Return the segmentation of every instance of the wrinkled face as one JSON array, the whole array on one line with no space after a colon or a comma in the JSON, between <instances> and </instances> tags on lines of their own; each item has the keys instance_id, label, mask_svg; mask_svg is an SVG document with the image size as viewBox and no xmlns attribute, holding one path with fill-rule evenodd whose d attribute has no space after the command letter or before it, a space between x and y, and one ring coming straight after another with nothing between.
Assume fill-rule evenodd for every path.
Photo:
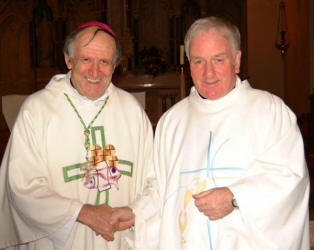
<instances>
[{"instance_id":1,"label":"wrinkled face","mask_svg":"<svg viewBox=\"0 0 314 250\"><path fill-rule=\"evenodd\" d=\"M99 28L94 26L88 28L87 28L78 34L74 42L74 58L69 58L67 54L65 54L65 59L68 69L72 71L71 79L74 86L79 93L89 99L94 100L102 96L110 83L115 66L113 60L116 49L114 38L102 31L99 31L92 40L93 34Z\"/></svg>"},{"instance_id":2,"label":"wrinkled face","mask_svg":"<svg viewBox=\"0 0 314 250\"><path fill-rule=\"evenodd\" d=\"M190 54L190 66L191 74L195 87L202 96L212 100L218 99L226 95L234 88L236 81L236 74L239 73L241 53L240 50L234 57L231 43L219 32L213 30L206 32L201 32L195 35L191 42L189 50Z\"/></svg>"}]
</instances>

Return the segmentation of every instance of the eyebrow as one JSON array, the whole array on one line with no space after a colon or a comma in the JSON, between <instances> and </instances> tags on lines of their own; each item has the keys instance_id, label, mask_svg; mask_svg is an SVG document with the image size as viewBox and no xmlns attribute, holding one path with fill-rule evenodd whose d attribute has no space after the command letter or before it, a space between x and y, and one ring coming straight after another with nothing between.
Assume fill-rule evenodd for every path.
<instances>
[{"instance_id":1,"label":"eyebrow","mask_svg":"<svg viewBox=\"0 0 314 250\"><path fill-rule=\"evenodd\" d=\"M203 57L199 56L191 56L191 60L196 59L203 59Z\"/></svg>"},{"instance_id":2,"label":"eyebrow","mask_svg":"<svg viewBox=\"0 0 314 250\"><path fill-rule=\"evenodd\" d=\"M226 56L227 53L226 52L223 52L216 54L210 57L215 57ZM205 57L199 56L191 56L191 60L194 59L202 59Z\"/></svg>"},{"instance_id":3,"label":"eyebrow","mask_svg":"<svg viewBox=\"0 0 314 250\"><path fill-rule=\"evenodd\" d=\"M214 57L226 56L226 53L224 52L220 53L219 53L213 56Z\"/></svg>"}]
</instances>

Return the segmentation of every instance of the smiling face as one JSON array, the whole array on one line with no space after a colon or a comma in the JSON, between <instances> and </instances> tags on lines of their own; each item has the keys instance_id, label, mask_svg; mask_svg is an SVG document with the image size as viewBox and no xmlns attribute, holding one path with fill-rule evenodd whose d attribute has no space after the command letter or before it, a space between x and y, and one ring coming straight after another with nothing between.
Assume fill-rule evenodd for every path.
<instances>
[{"instance_id":1,"label":"smiling face","mask_svg":"<svg viewBox=\"0 0 314 250\"><path fill-rule=\"evenodd\" d=\"M94 34L98 27L93 26L85 29L78 34L74 42L74 55L71 59L65 52L65 61L69 70L72 70L71 77L72 82L77 91L83 96L87 97L89 99L94 100L102 96L109 85L115 68L113 61L116 49L115 40L109 35L102 31L98 31L94 37Z\"/></svg>"},{"instance_id":2,"label":"smiling face","mask_svg":"<svg viewBox=\"0 0 314 250\"><path fill-rule=\"evenodd\" d=\"M199 93L207 99L216 100L226 95L234 88L236 81L236 74L239 73L241 54L239 50L235 57L231 43L223 36L221 31L213 30L209 31L202 31L195 35L191 41L189 50L190 56L190 65L191 75L195 86Z\"/></svg>"}]
</instances>

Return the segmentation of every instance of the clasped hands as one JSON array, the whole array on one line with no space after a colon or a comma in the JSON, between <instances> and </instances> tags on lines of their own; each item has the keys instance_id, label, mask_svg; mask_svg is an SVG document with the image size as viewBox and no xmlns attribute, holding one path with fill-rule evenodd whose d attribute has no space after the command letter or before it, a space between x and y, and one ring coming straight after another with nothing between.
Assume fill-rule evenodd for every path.
<instances>
[{"instance_id":1,"label":"clasped hands","mask_svg":"<svg viewBox=\"0 0 314 250\"><path fill-rule=\"evenodd\" d=\"M134 225L135 220L135 216L131 208L125 207L113 208L105 204L99 205L94 205L84 204L76 220L90 227L97 235L101 235L105 239L109 241L114 240L114 232L124 230ZM232 202L232 192L226 186L221 188L215 188L193 195L195 201L195 205L198 209L202 213L212 220L221 219L233 211Z\"/></svg>"},{"instance_id":2,"label":"clasped hands","mask_svg":"<svg viewBox=\"0 0 314 250\"><path fill-rule=\"evenodd\" d=\"M95 230L96 235L100 235L107 240L110 241L114 240L114 232L124 230L134 225L135 217L134 213L131 211L133 210L128 207L112 208L106 204L98 205L94 205L84 204L78 216L77 221L78 221L90 227L94 232Z\"/></svg>"}]
</instances>

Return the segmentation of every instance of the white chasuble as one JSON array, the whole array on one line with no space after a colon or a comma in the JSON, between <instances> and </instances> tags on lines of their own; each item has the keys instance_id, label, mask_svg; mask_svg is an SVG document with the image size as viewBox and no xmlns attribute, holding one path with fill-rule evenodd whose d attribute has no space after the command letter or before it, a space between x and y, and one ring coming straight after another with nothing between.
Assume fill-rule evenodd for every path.
<instances>
[{"instance_id":1,"label":"white chasuble","mask_svg":"<svg viewBox=\"0 0 314 250\"><path fill-rule=\"evenodd\" d=\"M309 179L304 154L302 137L296 122L296 117L281 99L267 92L251 88L248 82L237 79L236 87L224 97L218 100L210 100L202 99L193 86L190 96L181 101L164 114L158 124L155 136L154 161L160 198L160 214L161 218L158 249L207 250L284 250L309 250L308 204L309 192ZM236 197L239 207L222 219L211 221L196 208L192 195L217 187L228 187Z\"/></svg>"},{"instance_id":2,"label":"white chasuble","mask_svg":"<svg viewBox=\"0 0 314 250\"><path fill-rule=\"evenodd\" d=\"M56 75L43 90L36 92L26 100L21 109L11 135L1 167L0 181L1 185L0 200L3 205L0 210L0 219L2 226L0 230L0 249L17 244L25 244L26 249L37 249L46 250L59 249L84 250L109 249L116 250L129 248L135 234L130 230L115 233L115 238L114 242L108 242L85 225L75 222L65 243L61 245L53 238L59 230L63 229L72 218L79 207L83 204L107 204L113 207L128 206L143 192L148 171L152 163L152 153L153 135L151 125L142 107L132 95L116 87L111 83L99 103L91 102L82 99L70 85L70 73L66 75ZM82 121L89 130L88 137ZM88 141L90 148L86 147Z\"/></svg>"}]
</instances>

